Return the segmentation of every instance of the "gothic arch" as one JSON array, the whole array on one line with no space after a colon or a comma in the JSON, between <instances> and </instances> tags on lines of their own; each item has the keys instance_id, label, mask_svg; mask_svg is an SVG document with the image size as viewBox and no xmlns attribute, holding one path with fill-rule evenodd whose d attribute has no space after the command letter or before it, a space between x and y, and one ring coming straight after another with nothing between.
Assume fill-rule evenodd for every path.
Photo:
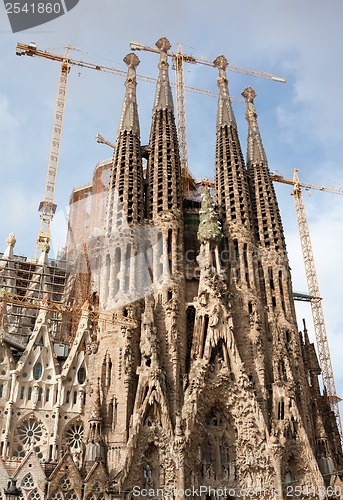
<instances>
[{"instance_id":1,"label":"gothic arch","mask_svg":"<svg viewBox=\"0 0 343 500\"><path fill-rule=\"evenodd\" d=\"M203 441L202 464L201 476L206 481L222 481L232 483L235 478L236 446L236 431L230 420L227 416L227 412L219 405L215 405L210 409L205 418L205 427L203 433Z\"/></svg>"},{"instance_id":2,"label":"gothic arch","mask_svg":"<svg viewBox=\"0 0 343 500\"><path fill-rule=\"evenodd\" d=\"M194 429L191 439L192 443L191 448L194 452L187 459L191 486L204 485L212 485L233 487L236 483L237 433L233 420L221 402L217 402L214 398L209 410L202 412L198 411L197 421L200 423L201 433L198 425Z\"/></svg>"},{"instance_id":3,"label":"gothic arch","mask_svg":"<svg viewBox=\"0 0 343 500\"><path fill-rule=\"evenodd\" d=\"M287 494L287 486L291 484L292 488L298 484L303 480L305 474L304 465L300 462L299 457L303 457L302 450L296 446L292 446L285 450L285 453L283 457L282 464L281 472L282 476L282 481L284 486L285 494Z\"/></svg>"},{"instance_id":4,"label":"gothic arch","mask_svg":"<svg viewBox=\"0 0 343 500\"><path fill-rule=\"evenodd\" d=\"M88 489L88 492L87 489L85 495L86 500L102 500L104 497L104 493L103 495L102 489L99 484L99 482L95 482L92 487Z\"/></svg>"},{"instance_id":5,"label":"gothic arch","mask_svg":"<svg viewBox=\"0 0 343 500\"><path fill-rule=\"evenodd\" d=\"M76 450L83 451L84 442L85 436L85 429L84 422L77 416L67 423L63 429L61 435L61 449L64 449L64 451L71 451Z\"/></svg>"}]
</instances>

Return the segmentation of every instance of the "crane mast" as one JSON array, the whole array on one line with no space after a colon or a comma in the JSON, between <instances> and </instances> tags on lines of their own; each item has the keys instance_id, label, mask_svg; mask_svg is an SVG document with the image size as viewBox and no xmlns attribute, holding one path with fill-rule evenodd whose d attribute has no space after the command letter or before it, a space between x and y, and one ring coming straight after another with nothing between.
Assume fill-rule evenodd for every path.
<instances>
[{"instance_id":1,"label":"crane mast","mask_svg":"<svg viewBox=\"0 0 343 500\"><path fill-rule=\"evenodd\" d=\"M80 67L127 77L126 71L115 68L80 60L73 59L69 57L69 53L72 47L68 46L66 52L63 56L47 51L41 50L37 48L36 44L32 43L27 44L17 43L16 50L16 54L43 58L61 63L56 103L52 136L46 180L44 198L39 207L39 211L41 211L40 228L36 244L36 256L37 256L42 244L50 242L51 224L57 206L54 201L55 199L55 190L64 113L69 71L72 66ZM203 94L217 97L216 93L206 90L193 87L189 87L184 84L183 64L184 60L191 63L191 57L182 55L182 45L176 58L176 63L178 67L177 75L180 77L176 79L177 95L183 96L176 100L179 102L178 111L178 121L179 125L178 132L181 138L180 145L181 164L184 166L184 178L189 188L192 188L194 181L187 167L187 138L185 94L185 90L200 94ZM137 75L138 79L152 83L156 83L158 79L143 75ZM232 97L231 99L242 103L244 99ZM158 49L152 49L153 52L158 52Z\"/></svg>"},{"instance_id":2,"label":"crane mast","mask_svg":"<svg viewBox=\"0 0 343 500\"><path fill-rule=\"evenodd\" d=\"M40 226L39 234L36 243L36 256L42 244L50 242L50 227L53 216L56 210L56 204L54 204L56 180L62 131L62 127L63 121L69 71L70 71L70 66L68 62L68 58L70 47L67 47L66 53L63 61L61 65L58 86L51 143L49 157L45 188L44 198L39 207L39 211L41 211Z\"/></svg>"},{"instance_id":3,"label":"crane mast","mask_svg":"<svg viewBox=\"0 0 343 500\"><path fill-rule=\"evenodd\" d=\"M180 41L179 45L179 49L174 59L176 80L175 79L177 97L176 101L177 109L177 114L178 134L180 145L180 157L182 166L187 167L188 157L188 144L187 137L186 114L186 100L185 93L184 70L183 58L182 49L182 45ZM182 137L182 140L179 139Z\"/></svg>"},{"instance_id":4,"label":"crane mast","mask_svg":"<svg viewBox=\"0 0 343 500\"><path fill-rule=\"evenodd\" d=\"M289 180L277 175L271 175L272 180L286 184L293 185L293 189L292 194L294 201L301 246L304 263L308 289L308 293L311 298L310 302L318 353L319 362L321 367L323 384L329 401L330 406L335 416L341 440L343 442L343 432L339 409L339 404L340 399L337 395L327 333L326 328L318 279L314 258L307 217L302 192L302 187L343 194L343 190L338 188L329 188L313 184L299 182L298 169L294 169L294 173L293 180Z\"/></svg>"}]
</instances>

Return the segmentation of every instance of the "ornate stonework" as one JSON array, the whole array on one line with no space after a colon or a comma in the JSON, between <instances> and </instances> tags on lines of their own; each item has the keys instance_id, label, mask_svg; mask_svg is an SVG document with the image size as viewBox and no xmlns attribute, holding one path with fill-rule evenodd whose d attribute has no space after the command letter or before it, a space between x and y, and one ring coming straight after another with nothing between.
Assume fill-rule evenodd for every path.
<instances>
[{"instance_id":1,"label":"ornate stonework","mask_svg":"<svg viewBox=\"0 0 343 500\"><path fill-rule=\"evenodd\" d=\"M317 382L320 371L313 345L298 330L293 301L291 279L280 216L257 123L253 88L242 92L247 101L248 151L246 168L228 92L225 56L219 56L214 63L219 71L219 95L216 134L215 191L204 190L201 203L182 197L180 161L168 69L169 40L162 38L157 43L160 59L149 146L141 148L136 91L136 68L140 60L132 53L125 57L128 74L119 130L112 164L105 167L111 171L109 186L105 187L106 207L99 208L99 199L87 199L87 219L104 230L98 238L74 241L69 233L68 248L74 247L75 262L86 261L87 265L67 272L63 314L50 306L58 295L52 275L55 266L47 258L48 247L39 261L22 263L13 255L14 235L8 238L6 252L0 262L1 307L0 312L0 418L1 434L0 487L2 495L10 477L14 477L25 499L77 500L132 499L144 488L152 491L150 497L172 496L183 499L184 488L213 488L198 494L205 500L226 488L226 497L284 499L295 485L308 493L300 498L322 499L324 488L335 487L336 498L343 498L342 453L335 421ZM84 221L72 205L70 225L77 220L75 235L82 235ZM8 299L18 292L30 303L20 307ZM147 169L143 169L142 156L147 159ZM86 193L100 188L94 185Z\"/></svg>"}]
</instances>

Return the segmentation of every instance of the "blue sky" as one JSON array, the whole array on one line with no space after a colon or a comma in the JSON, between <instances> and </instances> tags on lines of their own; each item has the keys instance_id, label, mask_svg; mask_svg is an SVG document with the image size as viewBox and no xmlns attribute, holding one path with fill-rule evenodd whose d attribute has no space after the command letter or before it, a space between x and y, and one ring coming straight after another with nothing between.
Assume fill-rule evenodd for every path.
<instances>
[{"instance_id":1,"label":"blue sky","mask_svg":"<svg viewBox=\"0 0 343 500\"><path fill-rule=\"evenodd\" d=\"M223 53L234 66L269 72L287 78L287 85L228 72L230 95L239 96L244 87L251 85L257 93L256 105L261 133L271 169L290 179L296 166L302 181L343 188L342 154L343 110L341 91L343 80L341 21L343 17L343 3L339 0L326 2L315 0L247 0L243 2L178 0L167 3L155 1L80 0L79 4L66 15L38 28L12 35L3 2L0 6L0 41L1 59L0 107L1 197L0 248L4 248L6 235L13 231L17 238L16 253L33 256L39 227L38 205L43 197L59 70L59 63L14 55L16 42L36 42L38 47L62 54L67 44L83 51L72 52L72 57L125 70L122 60L129 50L131 40L153 46L158 38L166 35L176 52L178 41L182 41L184 52L211 60ZM97 162L111 156L111 150L96 143L95 136L98 132L111 141L115 141L124 91L122 77L74 68L70 73L56 192L56 202L61 212L66 208L73 186L88 183ZM341 258L343 242L342 223L343 196L314 191L304 193L334 367L338 395L343 396L343 318L341 312L343 299ZM194 94L187 94L187 114L190 169L195 176L213 177L216 99ZM295 290L306 291L306 283L291 192L288 186L276 185L286 236ZM148 142L154 86L140 81L137 91L143 144ZM216 91L216 70L192 64L186 68L185 77L188 85ZM157 55L141 52L138 73L157 77ZM245 153L247 131L243 104L235 103L234 107L239 129L242 147ZM299 324L305 316L311 336L313 331L309 304L298 306Z\"/></svg>"}]
</instances>

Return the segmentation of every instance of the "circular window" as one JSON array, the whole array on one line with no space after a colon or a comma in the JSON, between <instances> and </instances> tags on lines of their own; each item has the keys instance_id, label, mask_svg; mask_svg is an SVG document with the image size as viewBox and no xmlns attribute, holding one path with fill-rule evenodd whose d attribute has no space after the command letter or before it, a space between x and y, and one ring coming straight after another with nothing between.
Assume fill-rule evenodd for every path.
<instances>
[{"instance_id":1,"label":"circular window","mask_svg":"<svg viewBox=\"0 0 343 500\"><path fill-rule=\"evenodd\" d=\"M19 438L21 442L25 445L30 444L32 441L37 442L41 440L43 433L41 426L37 421L33 419L29 419L21 424L20 428L18 432Z\"/></svg>"},{"instance_id":2,"label":"circular window","mask_svg":"<svg viewBox=\"0 0 343 500\"><path fill-rule=\"evenodd\" d=\"M66 435L65 435L67 443L71 448L81 448L83 433L84 435L84 428L82 423L75 423L66 431Z\"/></svg>"}]
</instances>

